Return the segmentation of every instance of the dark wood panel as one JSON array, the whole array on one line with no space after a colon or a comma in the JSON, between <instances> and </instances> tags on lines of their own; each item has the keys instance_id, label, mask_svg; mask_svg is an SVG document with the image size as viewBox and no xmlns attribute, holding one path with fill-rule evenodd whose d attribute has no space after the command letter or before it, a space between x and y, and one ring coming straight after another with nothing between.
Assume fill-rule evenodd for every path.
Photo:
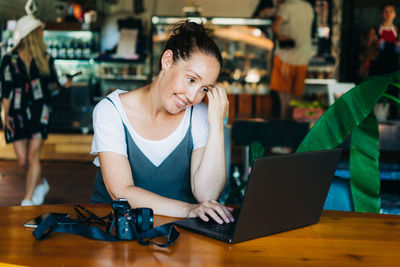
<instances>
[{"instance_id":1,"label":"dark wood panel","mask_svg":"<svg viewBox=\"0 0 400 267\"><path fill-rule=\"evenodd\" d=\"M241 95L237 95L238 99L238 103L237 108L238 106L237 117L239 119L245 119L252 118L253 116L253 95L249 94L239 94Z\"/></svg>"},{"instance_id":2,"label":"dark wood panel","mask_svg":"<svg viewBox=\"0 0 400 267\"><path fill-rule=\"evenodd\" d=\"M229 103L228 119L228 123L231 124L234 122L236 115L236 95L230 94L227 95L227 96Z\"/></svg>"},{"instance_id":3,"label":"dark wood panel","mask_svg":"<svg viewBox=\"0 0 400 267\"><path fill-rule=\"evenodd\" d=\"M261 118L265 119L270 118L271 113L272 101L270 95L256 95L255 98L255 117L257 118Z\"/></svg>"}]
</instances>

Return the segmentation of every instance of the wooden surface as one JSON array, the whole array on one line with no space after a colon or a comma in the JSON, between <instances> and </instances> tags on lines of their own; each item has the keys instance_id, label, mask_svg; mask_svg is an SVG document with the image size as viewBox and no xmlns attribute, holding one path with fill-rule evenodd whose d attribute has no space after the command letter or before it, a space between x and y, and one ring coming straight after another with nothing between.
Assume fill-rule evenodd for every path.
<instances>
[{"instance_id":1,"label":"wooden surface","mask_svg":"<svg viewBox=\"0 0 400 267\"><path fill-rule=\"evenodd\" d=\"M41 156L41 160L59 160L82 161L90 162L94 160L94 156L90 155L91 145L93 136L90 134L86 135L80 134L49 134L48 138L45 141L42 149ZM12 144L5 144L4 132L2 129L0 132L0 159L16 159Z\"/></svg>"},{"instance_id":2,"label":"wooden surface","mask_svg":"<svg viewBox=\"0 0 400 267\"><path fill-rule=\"evenodd\" d=\"M181 235L177 242L170 248L147 247L141 246L134 241L114 242L109 242L90 240L79 236L62 233L52 233L48 239L43 241L36 241L32 235L31 230L24 228L23 222L46 211L68 212L73 215L71 205L49 205L29 207L0 207L0 262L4 263L35 266L162 266L283 266L398 266L400 259L400 217L392 215L382 215L324 211L319 224L237 244L231 245L183 230L179 230ZM107 205L84 205L98 215L106 215L112 209ZM172 221L172 218L157 216L155 220L156 225Z\"/></svg>"}]
</instances>

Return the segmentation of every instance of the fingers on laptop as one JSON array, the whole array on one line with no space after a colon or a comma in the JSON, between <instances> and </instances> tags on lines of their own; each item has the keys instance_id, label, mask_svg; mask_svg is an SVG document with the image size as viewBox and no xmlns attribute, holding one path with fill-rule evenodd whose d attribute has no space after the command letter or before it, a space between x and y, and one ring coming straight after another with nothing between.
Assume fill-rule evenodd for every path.
<instances>
[{"instance_id":1,"label":"fingers on laptop","mask_svg":"<svg viewBox=\"0 0 400 267\"><path fill-rule=\"evenodd\" d=\"M211 201L200 203L196 210L196 212L199 217L200 218L205 221L209 221L209 217L210 217L215 221L220 224L224 223L229 223L234 221L234 219L230 212L230 208L224 206L216 201L213 200Z\"/></svg>"},{"instance_id":2,"label":"fingers on laptop","mask_svg":"<svg viewBox=\"0 0 400 267\"><path fill-rule=\"evenodd\" d=\"M222 209L223 213L218 213L220 214L224 214L226 215L226 219L223 220L228 223L234 221L234 218L231 213L234 209L230 207L225 206L221 204L214 200L211 200L210 202L215 204ZM223 218L225 218L224 216Z\"/></svg>"}]
</instances>

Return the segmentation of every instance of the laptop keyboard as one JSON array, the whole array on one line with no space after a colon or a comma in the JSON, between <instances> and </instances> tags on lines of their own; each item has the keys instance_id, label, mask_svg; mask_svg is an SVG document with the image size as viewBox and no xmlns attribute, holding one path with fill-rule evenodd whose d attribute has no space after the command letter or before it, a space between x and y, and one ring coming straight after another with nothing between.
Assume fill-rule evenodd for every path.
<instances>
[{"instance_id":1,"label":"laptop keyboard","mask_svg":"<svg viewBox=\"0 0 400 267\"><path fill-rule=\"evenodd\" d=\"M215 232L220 233L226 236L232 236L235 226L235 222L230 223L218 224L217 223L210 225L209 228L210 230Z\"/></svg>"},{"instance_id":2,"label":"laptop keyboard","mask_svg":"<svg viewBox=\"0 0 400 267\"><path fill-rule=\"evenodd\" d=\"M233 216L235 220L234 222L228 223L219 224L215 222L211 217L209 222L204 221L199 218L197 218L199 224L214 232L216 232L222 234L226 236L232 236L235 228L236 222L237 222L240 209L235 209L232 213Z\"/></svg>"}]
</instances>

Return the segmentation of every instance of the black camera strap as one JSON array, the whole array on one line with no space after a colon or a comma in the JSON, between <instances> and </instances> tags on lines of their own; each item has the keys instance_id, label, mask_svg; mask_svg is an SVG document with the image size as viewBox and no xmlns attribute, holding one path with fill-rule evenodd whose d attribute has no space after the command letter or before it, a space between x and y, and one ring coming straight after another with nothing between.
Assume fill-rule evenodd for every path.
<instances>
[{"instance_id":1,"label":"black camera strap","mask_svg":"<svg viewBox=\"0 0 400 267\"><path fill-rule=\"evenodd\" d=\"M168 223L149 230L145 232L139 234L137 230L135 225L132 226L135 236L136 236L139 243L139 244L144 245L154 244L160 247L168 247L174 243L177 239L178 238L180 233L177 231L173 223ZM160 244L152 241L150 240L157 237L161 237L162 236L168 236L168 239L166 243Z\"/></svg>"},{"instance_id":2,"label":"black camera strap","mask_svg":"<svg viewBox=\"0 0 400 267\"><path fill-rule=\"evenodd\" d=\"M93 226L85 225L81 221L62 216L52 214L43 220L33 232L33 234L37 240L41 241L47 238L51 232L59 232L70 233L79 235L83 236L87 238L108 241L120 241L109 232L107 232L98 227Z\"/></svg>"},{"instance_id":3,"label":"black camera strap","mask_svg":"<svg viewBox=\"0 0 400 267\"><path fill-rule=\"evenodd\" d=\"M60 232L80 235L91 239L107 241L121 241L111 233L113 227L111 226L107 232L98 227L92 226L89 225L93 218L89 218L85 220L79 220L53 214L42 221L33 232L33 234L37 240L41 241L47 238L51 232ZM168 223L138 234L138 232L135 226L133 228L136 239L142 245L154 244L160 247L168 247L174 243L179 236L179 232L176 229L173 223ZM162 237L164 236L168 236L167 242L160 244L150 240L157 237ZM114 218L112 221L112 226L114 223Z\"/></svg>"}]
</instances>

